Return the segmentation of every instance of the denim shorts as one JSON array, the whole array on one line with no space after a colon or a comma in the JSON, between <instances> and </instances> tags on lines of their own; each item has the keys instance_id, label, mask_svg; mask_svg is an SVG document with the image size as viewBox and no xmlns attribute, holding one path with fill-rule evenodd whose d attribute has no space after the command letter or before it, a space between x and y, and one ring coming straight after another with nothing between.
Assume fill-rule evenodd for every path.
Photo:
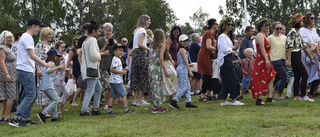
<instances>
[{"instance_id":1,"label":"denim shorts","mask_svg":"<svg viewBox=\"0 0 320 137\"><path fill-rule=\"evenodd\" d=\"M118 95L118 94L122 97L126 95L127 95L127 93L124 88L123 83L110 83L111 89L111 96L112 98L116 98Z\"/></svg>"},{"instance_id":2,"label":"denim shorts","mask_svg":"<svg viewBox=\"0 0 320 137\"><path fill-rule=\"evenodd\" d=\"M242 87L243 89L247 89L248 84L252 83L251 82L251 77L243 77L242 82Z\"/></svg>"}]
</instances>

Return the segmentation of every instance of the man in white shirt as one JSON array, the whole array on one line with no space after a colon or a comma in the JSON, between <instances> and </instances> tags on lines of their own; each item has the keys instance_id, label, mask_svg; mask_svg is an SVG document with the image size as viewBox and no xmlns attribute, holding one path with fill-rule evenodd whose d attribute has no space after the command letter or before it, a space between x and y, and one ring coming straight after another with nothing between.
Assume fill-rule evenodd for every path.
<instances>
[{"instance_id":1,"label":"man in white shirt","mask_svg":"<svg viewBox=\"0 0 320 137\"><path fill-rule=\"evenodd\" d=\"M25 96L20 105L20 106L15 114L13 119L9 122L9 125L16 127L24 127L30 125L30 123L33 123L30 119L31 112L34 101L36 97L35 77L35 61L38 65L43 66L50 67L50 68L54 67L54 63L47 63L43 61L35 55L34 50L34 41L32 37L33 36L38 34L40 30L43 26L39 20L33 18L28 21L28 25L27 32L22 35L18 44L17 57L17 67L16 67L18 75L19 82L21 83L24 88Z\"/></svg>"}]
</instances>

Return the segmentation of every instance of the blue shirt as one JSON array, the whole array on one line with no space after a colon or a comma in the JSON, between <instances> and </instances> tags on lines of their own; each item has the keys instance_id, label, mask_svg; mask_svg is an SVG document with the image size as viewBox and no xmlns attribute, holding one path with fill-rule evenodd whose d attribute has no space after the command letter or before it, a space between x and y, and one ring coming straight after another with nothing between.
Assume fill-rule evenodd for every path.
<instances>
[{"instance_id":1,"label":"blue shirt","mask_svg":"<svg viewBox=\"0 0 320 137\"><path fill-rule=\"evenodd\" d=\"M252 39L250 38L246 35L242 40L242 42L241 46L239 50L239 56L241 60L245 58L246 58L242 51L242 49L251 48L253 49Z\"/></svg>"},{"instance_id":2,"label":"blue shirt","mask_svg":"<svg viewBox=\"0 0 320 137\"><path fill-rule=\"evenodd\" d=\"M315 55L314 59L316 64L314 65L311 64L310 59L307 55L306 60L306 65L307 63L310 69L309 78L309 83L314 82L312 81L320 79L319 74L319 62L318 64L319 60L319 56Z\"/></svg>"},{"instance_id":3,"label":"blue shirt","mask_svg":"<svg viewBox=\"0 0 320 137\"><path fill-rule=\"evenodd\" d=\"M49 68L45 67L44 66L42 76L42 80L40 81L42 81L40 86L40 90L43 91L51 89L55 89L54 83L55 77L55 72L49 73L48 72L48 71L53 68Z\"/></svg>"},{"instance_id":4,"label":"blue shirt","mask_svg":"<svg viewBox=\"0 0 320 137\"><path fill-rule=\"evenodd\" d=\"M198 53L201 47L202 46L200 46L196 43L191 43L190 46L189 54L190 56L191 62L197 62Z\"/></svg>"}]
</instances>

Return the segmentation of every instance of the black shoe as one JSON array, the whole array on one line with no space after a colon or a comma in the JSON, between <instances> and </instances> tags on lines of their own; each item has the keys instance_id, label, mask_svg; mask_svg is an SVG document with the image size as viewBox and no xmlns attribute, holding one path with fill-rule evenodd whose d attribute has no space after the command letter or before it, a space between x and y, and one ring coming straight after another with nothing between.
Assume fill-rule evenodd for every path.
<instances>
[{"instance_id":1,"label":"black shoe","mask_svg":"<svg viewBox=\"0 0 320 137\"><path fill-rule=\"evenodd\" d=\"M20 121L18 127L26 127L30 125L31 124L26 121Z\"/></svg>"},{"instance_id":2,"label":"black shoe","mask_svg":"<svg viewBox=\"0 0 320 137\"><path fill-rule=\"evenodd\" d=\"M40 113L37 114L38 117L43 124L47 123L46 122L46 116L40 112Z\"/></svg>"},{"instance_id":3,"label":"black shoe","mask_svg":"<svg viewBox=\"0 0 320 137\"><path fill-rule=\"evenodd\" d=\"M53 118L52 117L51 122L56 122L60 120L63 120L63 118Z\"/></svg>"},{"instance_id":4,"label":"black shoe","mask_svg":"<svg viewBox=\"0 0 320 137\"><path fill-rule=\"evenodd\" d=\"M21 122L17 119L11 119L11 122L10 120L9 125L15 127L19 127L19 122Z\"/></svg>"},{"instance_id":5,"label":"black shoe","mask_svg":"<svg viewBox=\"0 0 320 137\"><path fill-rule=\"evenodd\" d=\"M125 114L135 113L137 111L135 110L128 109L127 111L124 111L124 115Z\"/></svg>"},{"instance_id":6,"label":"black shoe","mask_svg":"<svg viewBox=\"0 0 320 137\"><path fill-rule=\"evenodd\" d=\"M101 115L100 111L98 110L96 111L92 111L91 117L92 116L96 116Z\"/></svg>"},{"instance_id":7,"label":"black shoe","mask_svg":"<svg viewBox=\"0 0 320 137\"><path fill-rule=\"evenodd\" d=\"M82 112L78 115L81 116L90 116L89 113L86 112L82 113Z\"/></svg>"},{"instance_id":8,"label":"black shoe","mask_svg":"<svg viewBox=\"0 0 320 137\"><path fill-rule=\"evenodd\" d=\"M186 108L197 108L197 106L191 104L191 102L187 102L186 104Z\"/></svg>"},{"instance_id":9,"label":"black shoe","mask_svg":"<svg viewBox=\"0 0 320 137\"><path fill-rule=\"evenodd\" d=\"M257 99L256 101L256 105L264 105L264 103L262 103L262 99Z\"/></svg>"},{"instance_id":10,"label":"black shoe","mask_svg":"<svg viewBox=\"0 0 320 137\"><path fill-rule=\"evenodd\" d=\"M176 101L174 100L173 99L169 105L173 108L176 109L180 109L179 108Z\"/></svg>"},{"instance_id":11,"label":"black shoe","mask_svg":"<svg viewBox=\"0 0 320 137\"><path fill-rule=\"evenodd\" d=\"M117 112L111 111L110 112L106 112L107 115L117 114Z\"/></svg>"},{"instance_id":12,"label":"black shoe","mask_svg":"<svg viewBox=\"0 0 320 137\"><path fill-rule=\"evenodd\" d=\"M273 103L273 101L274 103L273 98L267 98L266 102L270 102Z\"/></svg>"},{"instance_id":13,"label":"black shoe","mask_svg":"<svg viewBox=\"0 0 320 137\"><path fill-rule=\"evenodd\" d=\"M29 121L25 121L30 125L37 125L39 124L30 120L27 120Z\"/></svg>"}]
</instances>

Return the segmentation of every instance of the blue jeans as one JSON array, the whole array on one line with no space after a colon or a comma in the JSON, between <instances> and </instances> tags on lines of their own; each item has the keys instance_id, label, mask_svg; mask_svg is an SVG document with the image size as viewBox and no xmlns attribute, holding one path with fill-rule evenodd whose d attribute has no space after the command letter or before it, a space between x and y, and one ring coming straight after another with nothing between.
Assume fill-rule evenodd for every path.
<instances>
[{"instance_id":1,"label":"blue jeans","mask_svg":"<svg viewBox=\"0 0 320 137\"><path fill-rule=\"evenodd\" d=\"M273 67L277 74L280 78L280 80L275 84L274 88L279 94L283 93L283 91L286 85L287 76L286 67L285 68L286 63L284 59L279 59L281 60L272 61L272 63Z\"/></svg>"},{"instance_id":2,"label":"blue jeans","mask_svg":"<svg viewBox=\"0 0 320 137\"><path fill-rule=\"evenodd\" d=\"M127 93L124 88L123 83L110 83L111 89L111 96L112 98L116 98L118 95L122 97L126 95L127 95Z\"/></svg>"},{"instance_id":3,"label":"blue jeans","mask_svg":"<svg viewBox=\"0 0 320 137\"><path fill-rule=\"evenodd\" d=\"M59 103L59 99L57 95L57 91L56 93L55 89L47 89L49 90L45 90L44 93L48 96L51 101L49 105L42 111L42 114L46 115L47 114L52 110L52 118L55 119L58 117L57 108L57 104Z\"/></svg>"},{"instance_id":4,"label":"blue jeans","mask_svg":"<svg viewBox=\"0 0 320 137\"><path fill-rule=\"evenodd\" d=\"M99 79L95 78L88 78L86 79L87 81L87 87L84 99L83 104L81 111L82 112L86 112L90 103L90 101L93 95L94 95L93 105L93 109L94 108L98 109L99 107L100 96L102 89L101 83L100 83Z\"/></svg>"},{"instance_id":5,"label":"blue jeans","mask_svg":"<svg viewBox=\"0 0 320 137\"><path fill-rule=\"evenodd\" d=\"M26 121L30 119L31 112L36 96L36 89L35 82L34 73L22 71L17 69L18 76L18 80L24 88L23 92L25 93L25 96L20 105L17 111L14 116L15 119L18 119L23 118L20 120L25 121Z\"/></svg>"}]
</instances>

